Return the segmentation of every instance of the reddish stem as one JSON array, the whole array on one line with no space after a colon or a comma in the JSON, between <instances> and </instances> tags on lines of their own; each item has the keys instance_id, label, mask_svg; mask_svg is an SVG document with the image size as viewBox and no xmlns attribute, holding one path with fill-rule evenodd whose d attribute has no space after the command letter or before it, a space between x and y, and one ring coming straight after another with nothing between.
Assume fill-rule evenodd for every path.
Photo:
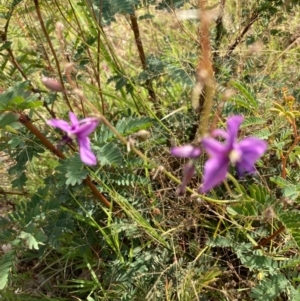
<instances>
[{"instance_id":1,"label":"reddish stem","mask_svg":"<svg viewBox=\"0 0 300 301\"><path fill-rule=\"evenodd\" d=\"M146 69L146 58L143 45L141 38L138 24L136 15L135 14L131 14L130 16L131 26L132 29L134 34L136 46L137 46L138 51L140 59L143 69ZM146 86L150 97L153 103L156 104L156 95L153 88L152 84L150 80L147 80L146 82Z\"/></svg>"},{"instance_id":2,"label":"reddish stem","mask_svg":"<svg viewBox=\"0 0 300 301\"><path fill-rule=\"evenodd\" d=\"M264 246L274 238L279 235L279 234L285 230L285 226L281 226L280 228L276 230L273 234L259 242L258 245L253 248L254 249L260 249Z\"/></svg>"}]
</instances>

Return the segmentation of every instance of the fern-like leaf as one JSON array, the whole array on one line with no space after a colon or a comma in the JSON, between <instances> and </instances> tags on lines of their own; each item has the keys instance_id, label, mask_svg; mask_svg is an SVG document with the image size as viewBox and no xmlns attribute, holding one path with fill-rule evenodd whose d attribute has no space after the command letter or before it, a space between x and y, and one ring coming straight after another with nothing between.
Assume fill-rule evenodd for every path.
<instances>
[{"instance_id":1,"label":"fern-like leaf","mask_svg":"<svg viewBox=\"0 0 300 301\"><path fill-rule=\"evenodd\" d=\"M299 233L300 225L300 212L295 210L293 211L283 211L279 216L279 218L293 238L297 244L300 249L300 231Z\"/></svg>"},{"instance_id":2,"label":"fern-like leaf","mask_svg":"<svg viewBox=\"0 0 300 301\"><path fill-rule=\"evenodd\" d=\"M125 118L119 119L115 126L118 132L124 136L127 136L133 133L143 129L148 129L151 125L152 127L152 119L148 117L127 117ZM95 140L96 144L101 144L105 142L109 142L115 138L114 134L104 125L102 125L95 136Z\"/></svg>"},{"instance_id":3,"label":"fern-like leaf","mask_svg":"<svg viewBox=\"0 0 300 301\"><path fill-rule=\"evenodd\" d=\"M127 173L125 171L121 173L111 173L109 172L101 173L97 176L101 179L101 181L107 184L113 185L124 186L130 186L135 187L140 184L141 185L146 185L148 182L147 178L138 175Z\"/></svg>"},{"instance_id":4,"label":"fern-like leaf","mask_svg":"<svg viewBox=\"0 0 300 301\"><path fill-rule=\"evenodd\" d=\"M114 19L115 14L133 14L136 5L140 4L140 0L94 0L93 3L94 9L96 10L101 7L102 18L102 22L103 22L108 25L113 21L115 21L115 17Z\"/></svg>"},{"instance_id":5,"label":"fern-like leaf","mask_svg":"<svg viewBox=\"0 0 300 301\"><path fill-rule=\"evenodd\" d=\"M284 291L289 283L285 276L281 274L277 275L274 275L269 278L271 279L265 279L261 281L258 285L253 288L252 288L250 296L253 300L262 301L273 301L277 298L280 293Z\"/></svg>"},{"instance_id":6,"label":"fern-like leaf","mask_svg":"<svg viewBox=\"0 0 300 301\"><path fill-rule=\"evenodd\" d=\"M231 98L231 101L233 101L238 105L247 109L252 112L257 112L258 106L258 102L254 95L249 89L248 87L247 87L242 83L236 81L232 81L234 82L231 82L231 85L238 90L240 94Z\"/></svg>"},{"instance_id":7,"label":"fern-like leaf","mask_svg":"<svg viewBox=\"0 0 300 301\"><path fill-rule=\"evenodd\" d=\"M83 180L87 177L88 173L80 159L79 155L76 155L73 157L63 161L56 169L58 172L57 177L59 180L59 186L66 185L70 185L75 186L73 185L81 184Z\"/></svg>"},{"instance_id":8,"label":"fern-like leaf","mask_svg":"<svg viewBox=\"0 0 300 301\"><path fill-rule=\"evenodd\" d=\"M260 204L264 205L267 201L269 197L268 191L264 186L252 184L253 185L250 185L248 189L249 191L250 196L257 202Z\"/></svg>"},{"instance_id":9,"label":"fern-like leaf","mask_svg":"<svg viewBox=\"0 0 300 301\"><path fill-rule=\"evenodd\" d=\"M2 290L6 287L8 280L9 274L13 264L15 257L15 252L13 251L9 251L3 255L0 261L0 290Z\"/></svg>"},{"instance_id":10,"label":"fern-like leaf","mask_svg":"<svg viewBox=\"0 0 300 301\"><path fill-rule=\"evenodd\" d=\"M97 156L102 166L107 165L117 166L121 166L124 162L122 153L119 147L115 144L111 142L107 144L106 144L97 151Z\"/></svg>"},{"instance_id":11,"label":"fern-like leaf","mask_svg":"<svg viewBox=\"0 0 300 301\"><path fill-rule=\"evenodd\" d=\"M261 125L265 124L266 123L266 119L261 117L252 116L245 118L245 119L242 125L241 124L241 128L245 128L250 126Z\"/></svg>"}]
</instances>

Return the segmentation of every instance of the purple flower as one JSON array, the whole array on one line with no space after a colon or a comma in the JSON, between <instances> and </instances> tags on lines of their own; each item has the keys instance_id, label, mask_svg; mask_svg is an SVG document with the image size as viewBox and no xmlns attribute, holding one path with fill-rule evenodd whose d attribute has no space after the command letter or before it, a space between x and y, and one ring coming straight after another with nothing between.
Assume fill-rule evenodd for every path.
<instances>
[{"instance_id":1,"label":"purple flower","mask_svg":"<svg viewBox=\"0 0 300 301\"><path fill-rule=\"evenodd\" d=\"M267 148L267 143L255 137L249 137L238 142L237 139L239 128L243 120L243 116L233 116L227 120L227 131L219 129L213 132L213 136L220 136L225 139L225 143L221 143L215 139L210 137L202 139L202 144L207 153L210 155L210 159L204 164L204 180L201 188L201 192L205 192L219 184L226 178L227 171L230 163L234 164L237 168L238 175L241 176L246 172L251 173L255 172L254 164L265 152Z\"/></svg>"},{"instance_id":2,"label":"purple flower","mask_svg":"<svg viewBox=\"0 0 300 301\"><path fill-rule=\"evenodd\" d=\"M79 121L76 116L73 112L69 112L69 116L71 123L71 125L67 122L63 120L55 119L48 120L46 123L56 128L58 128L67 133L68 136L72 139L76 138L78 142L79 146L79 152L82 162L88 165L95 165L97 162L96 156L94 154L91 150L90 144L90 140L87 136L94 131L97 126L100 120L96 118L86 118Z\"/></svg>"}]
</instances>

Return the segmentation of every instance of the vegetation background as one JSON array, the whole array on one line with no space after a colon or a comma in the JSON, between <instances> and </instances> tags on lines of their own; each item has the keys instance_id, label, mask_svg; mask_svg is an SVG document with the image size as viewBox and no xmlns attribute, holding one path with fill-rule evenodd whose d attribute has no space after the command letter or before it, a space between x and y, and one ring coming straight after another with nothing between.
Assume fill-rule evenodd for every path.
<instances>
[{"instance_id":1,"label":"vegetation background","mask_svg":"<svg viewBox=\"0 0 300 301\"><path fill-rule=\"evenodd\" d=\"M299 116L300 4L298 0L215 0L210 1L158 0L0 0L0 112L1 184L0 241L0 300L47 300L52 301L75 300L131 300L201 301L216 300L300 300L299 281L300 214L299 210L300 178ZM198 91L202 62L212 64L215 88L209 128L223 127L228 116L241 113L245 118L239 138L251 135L268 141L268 151L258 163L256 175L237 180L234 168L228 181L203 196L197 193L206 155L197 160L197 173L183 197L176 194L185 160L171 157L170 146L189 143L195 139L203 119L202 108L208 96ZM91 136L92 148L99 161L95 167L85 166L80 160L76 143L62 144L62 134L45 123L53 117L67 120L70 109L81 118L88 116L101 116L101 124ZM55 79L58 89L47 89L49 78Z\"/></svg>"}]
</instances>

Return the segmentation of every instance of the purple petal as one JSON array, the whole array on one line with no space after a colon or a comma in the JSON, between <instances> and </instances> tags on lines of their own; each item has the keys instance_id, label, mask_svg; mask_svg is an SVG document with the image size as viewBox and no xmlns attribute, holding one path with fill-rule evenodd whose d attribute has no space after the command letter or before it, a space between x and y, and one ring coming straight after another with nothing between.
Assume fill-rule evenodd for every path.
<instances>
[{"instance_id":1,"label":"purple petal","mask_svg":"<svg viewBox=\"0 0 300 301\"><path fill-rule=\"evenodd\" d=\"M99 120L95 119L90 119L92 120L87 120L89 121L81 125L81 121L80 124L74 131L74 135L75 134L79 137L85 137L92 133L95 130L99 123ZM82 120L83 121L86 119Z\"/></svg>"},{"instance_id":2,"label":"purple petal","mask_svg":"<svg viewBox=\"0 0 300 301\"><path fill-rule=\"evenodd\" d=\"M182 145L184 146L172 147L171 149L171 153L173 156L185 158L197 158L200 156L201 152L200 148L192 145Z\"/></svg>"},{"instance_id":3,"label":"purple petal","mask_svg":"<svg viewBox=\"0 0 300 301\"><path fill-rule=\"evenodd\" d=\"M230 117L227 121L227 127L228 135L227 144L229 148L233 148L232 147L234 143L237 139L239 128L244 119L243 116L238 115Z\"/></svg>"},{"instance_id":4,"label":"purple petal","mask_svg":"<svg viewBox=\"0 0 300 301\"><path fill-rule=\"evenodd\" d=\"M217 157L211 158L205 163L204 168L203 184L200 189L202 193L206 192L222 182L226 177L228 167L229 163L229 159L225 156L221 156Z\"/></svg>"},{"instance_id":5,"label":"purple petal","mask_svg":"<svg viewBox=\"0 0 300 301\"><path fill-rule=\"evenodd\" d=\"M78 119L74 113L70 111L69 114L69 118L71 122L72 126L76 126L80 124L79 123Z\"/></svg>"},{"instance_id":6,"label":"purple petal","mask_svg":"<svg viewBox=\"0 0 300 301\"><path fill-rule=\"evenodd\" d=\"M81 160L81 161L87 165L95 165L97 164L97 160L95 155L94 154L91 150L90 143L90 141L88 137L80 137L82 138L78 138L79 148L79 152Z\"/></svg>"},{"instance_id":7,"label":"purple petal","mask_svg":"<svg viewBox=\"0 0 300 301\"><path fill-rule=\"evenodd\" d=\"M52 119L47 121L47 124L56 128L58 128L68 133L68 131L69 133L72 129L68 122L67 122L63 120L56 119Z\"/></svg>"},{"instance_id":8,"label":"purple petal","mask_svg":"<svg viewBox=\"0 0 300 301\"><path fill-rule=\"evenodd\" d=\"M95 122L99 123L100 119L99 121L99 118L91 117L87 117L89 118L85 118L79 121L79 124L83 124L88 123Z\"/></svg>"},{"instance_id":9,"label":"purple petal","mask_svg":"<svg viewBox=\"0 0 300 301\"><path fill-rule=\"evenodd\" d=\"M219 137L219 136L227 140L228 138L228 132L224 131L226 130L221 129L218 129L214 130L211 134L212 137Z\"/></svg>"},{"instance_id":10,"label":"purple petal","mask_svg":"<svg viewBox=\"0 0 300 301\"><path fill-rule=\"evenodd\" d=\"M259 158L264 154L267 149L267 143L264 141L254 137L250 137L242 140L238 145L239 148L242 154L241 159L237 164L237 166L238 172L240 176L247 172L251 173L255 172L255 168L254 165Z\"/></svg>"},{"instance_id":11,"label":"purple petal","mask_svg":"<svg viewBox=\"0 0 300 301\"><path fill-rule=\"evenodd\" d=\"M193 163L193 162L189 161L185 166L183 172L183 177L181 185L177 188L177 194L181 195L185 193L186 186L187 186L193 176L195 172L195 167Z\"/></svg>"},{"instance_id":12,"label":"purple petal","mask_svg":"<svg viewBox=\"0 0 300 301\"><path fill-rule=\"evenodd\" d=\"M209 155L213 157L225 156L229 151L228 147L220 142L213 138L207 137L209 138L203 138L202 140L202 144L204 148Z\"/></svg>"}]
</instances>

